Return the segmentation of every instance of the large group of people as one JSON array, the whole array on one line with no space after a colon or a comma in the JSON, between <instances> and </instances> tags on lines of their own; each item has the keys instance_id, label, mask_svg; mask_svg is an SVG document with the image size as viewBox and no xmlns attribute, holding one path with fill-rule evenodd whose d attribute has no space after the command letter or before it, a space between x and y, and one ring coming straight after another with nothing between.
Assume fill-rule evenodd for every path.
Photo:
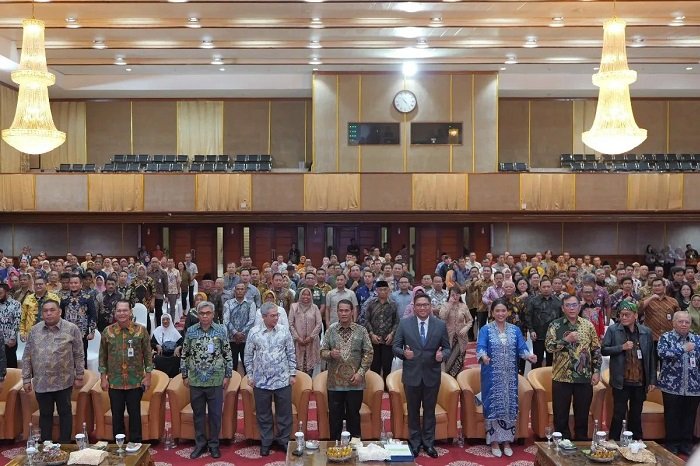
<instances>
[{"instance_id":1,"label":"large group of people","mask_svg":"<svg viewBox=\"0 0 700 466\"><path fill-rule=\"evenodd\" d=\"M700 392L700 347L700 282L696 282L697 254L690 244L684 266L609 262L587 255L576 258L565 252L555 258L550 250L532 256L488 253L479 261L475 252L454 259L443 253L433 272L417 277L409 270L404 251L393 257L374 247L361 252L354 241L344 258L325 257L316 265L293 245L287 258L281 255L257 268L248 256L227 265L225 273L205 288L191 253L178 262L161 250L121 259L86 253L83 263L74 255L53 259L25 248L17 263L0 252L0 331L5 351L0 353L0 366L17 367L17 338L27 342L22 361L25 390L35 392L40 405L42 438L49 438L54 402L64 414L67 395L82 382L88 341L101 332L99 363L102 390L108 390L114 413L113 432L124 431L123 410L129 411L129 439L140 441L139 402L154 368L173 376L180 374L190 388L196 433L193 459L208 451L218 458L223 392L239 363L254 391L263 457L275 447L285 448L292 432L291 391L297 369L310 375L327 369L330 437L339 440L344 419L352 436L360 437L360 409L365 372L372 370L385 379L399 359L403 372L411 450L416 456L422 447L429 456L438 456L434 446L436 401L442 370L455 378L466 366L467 342L476 342L477 361L480 365L486 440L495 456L511 456L518 410L518 374L523 374L528 360L533 368L552 365L553 428L568 438L586 439L593 386L600 381L603 356L610 356L610 382L614 403L610 437L619 437L623 419L635 438L643 438L641 412L648 390L662 390L668 450L689 454ZM147 329L133 321L132 309L138 302L154 313L159 326ZM70 434L70 426L61 414L61 442ZM184 312L184 330L179 331L178 301ZM573 402L574 432L569 431L569 412Z\"/></svg>"}]
</instances>

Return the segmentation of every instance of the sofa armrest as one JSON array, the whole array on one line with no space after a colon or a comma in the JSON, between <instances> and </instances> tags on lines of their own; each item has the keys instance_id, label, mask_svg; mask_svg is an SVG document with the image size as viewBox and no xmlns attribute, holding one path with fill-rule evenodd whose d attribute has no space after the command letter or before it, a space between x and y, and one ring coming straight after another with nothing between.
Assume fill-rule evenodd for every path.
<instances>
[{"instance_id":1,"label":"sofa armrest","mask_svg":"<svg viewBox=\"0 0 700 466\"><path fill-rule=\"evenodd\" d=\"M330 435L329 430L329 424L328 417L329 409L327 395L327 372L323 371L315 376L312 380L312 385L314 396L316 403L316 413L318 428L318 434L320 439L328 439Z\"/></svg>"},{"instance_id":2,"label":"sofa armrest","mask_svg":"<svg viewBox=\"0 0 700 466\"><path fill-rule=\"evenodd\" d=\"M112 440L106 436L105 416L106 412L110 409L110 403L108 393L103 391L99 383L96 383L91 390L91 395L95 420L95 436L101 440Z\"/></svg>"},{"instance_id":3,"label":"sofa armrest","mask_svg":"<svg viewBox=\"0 0 700 466\"><path fill-rule=\"evenodd\" d=\"M460 393L460 389L459 385L455 379L446 374L442 377L440 389L438 394L437 403L446 410L448 418L447 432L449 437L457 437L457 426L458 404Z\"/></svg>"},{"instance_id":4,"label":"sofa armrest","mask_svg":"<svg viewBox=\"0 0 700 466\"><path fill-rule=\"evenodd\" d=\"M238 395L241 379L240 373L234 372L224 393L224 399L222 417L222 425L221 438L228 439L233 439L237 429L238 417Z\"/></svg>"},{"instance_id":5,"label":"sofa armrest","mask_svg":"<svg viewBox=\"0 0 700 466\"><path fill-rule=\"evenodd\" d=\"M167 395L170 407L172 436L175 438L181 438L181 410L189 403L190 397L189 388L184 385L181 374L179 374L172 379L167 388Z\"/></svg>"}]
</instances>

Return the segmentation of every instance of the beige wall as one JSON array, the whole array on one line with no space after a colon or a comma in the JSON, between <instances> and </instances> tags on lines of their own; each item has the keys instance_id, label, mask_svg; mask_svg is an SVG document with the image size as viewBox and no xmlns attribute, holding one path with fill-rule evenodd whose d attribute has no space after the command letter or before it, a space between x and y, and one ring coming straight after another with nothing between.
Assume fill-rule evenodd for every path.
<instances>
[{"instance_id":1,"label":"beige wall","mask_svg":"<svg viewBox=\"0 0 700 466\"><path fill-rule=\"evenodd\" d=\"M590 129L595 115L596 100L540 99L499 99L499 162L528 162L532 168L546 168L559 167L561 153L595 153L581 142L581 132ZM639 154L648 153L700 153L700 134L696 127L696 116L700 111L700 101L691 100L643 99L632 99L634 116L638 126L648 130L647 140L631 152Z\"/></svg>"},{"instance_id":2,"label":"beige wall","mask_svg":"<svg viewBox=\"0 0 700 466\"><path fill-rule=\"evenodd\" d=\"M440 73L426 73L410 79L396 73L342 74L318 73L314 75L313 91L314 172L487 172L496 170L498 144L496 123L498 116L498 80L496 74ZM400 145L348 146L347 141L347 124L354 121L359 122L400 122ZM410 144L410 125L414 122L461 122L463 126L463 143L459 145L443 145L427 146ZM394 94L403 89L412 90L418 101L417 109L407 114L402 114L393 107Z\"/></svg>"}]
</instances>

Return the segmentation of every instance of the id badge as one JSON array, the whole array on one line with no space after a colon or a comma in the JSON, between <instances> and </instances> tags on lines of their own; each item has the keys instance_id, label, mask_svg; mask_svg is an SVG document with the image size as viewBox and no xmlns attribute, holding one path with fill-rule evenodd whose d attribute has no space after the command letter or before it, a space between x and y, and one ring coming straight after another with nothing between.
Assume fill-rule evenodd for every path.
<instances>
[{"instance_id":1,"label":"id badge","mask_svg":"<svg viewBox=\"0 0 700 466\"><path fill-rule=\"evenodd\" d=\"M213 354L214 352L214 344L213 342L209 342L207 346L207 351L209 354Z\"/></svg>"},{"instance_id":2,"label":"id badge","mask_svg":"<svg viewBox=\"0 0 700 466\"><path fill-rule=\"evenodd\" d=\"M128 348L127 352L127 356L130 358L134 357L134 348Z\"/></svg>"},{"instance_id":3,"label":"id badge","mask_svg":"<svg viewBox=\"0 0 700 466\"><path fill-rule=\"evenodd\" d=\"M691 356L689 360L690 367L692 368L696 368L696 358L693 356Z\"/></svg>"},{"instance_id":4,"label":"id badge","mask_svg":"<svg viewBox=\"0 0 700 466\"><path fill-rule=\"evenodd\" d=\"M642 358L642 353L641 349L637 349L637 357L640 361Z\"/></svg>"}]
</instances>

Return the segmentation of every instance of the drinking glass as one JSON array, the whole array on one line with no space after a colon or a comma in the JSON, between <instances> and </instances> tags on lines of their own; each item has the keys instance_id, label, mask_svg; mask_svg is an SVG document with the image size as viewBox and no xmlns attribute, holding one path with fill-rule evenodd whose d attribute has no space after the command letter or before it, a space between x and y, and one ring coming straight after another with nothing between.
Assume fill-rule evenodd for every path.
<instances>
[{"instance_id":1,"label":"drinking glass","mask_svg":"<svg viewBox=\"0 0 700 466\"><path fill-rule=\"evenodd\" d=\"M545 429L545 435L547 439L547 444L549 449L551 449L551 440L553 432L553 426L547 426Z\"/></svg>"},{"instance_id":2,"label":"drinking glass","mask_svg":"<svg viewBox=\"0 0 700 466\"><path fill-rule=\"evenodd\" d=\"M28 460L28 465L33 466L33 461L35 454L39 451L33 446L26 448L26 453Z\"/></svg>"},{"instance_id":3,"label":"drinking glass","mask_svg":"<svg viewBox=\"0 0 700 466\"><path fill-rule=\"evenodd\" d=\"M632 443L633 439L633 433L630 431L624 431L621 438L621 447L626 447L630 445Z\"/></svg>"},{"instance_id":4,"label":"drinking glass","mask_svg":"<svg viewBox=\"0 0 700 466\"><path fill-rule=\"evenodd\" d=\"M388 444L392 444L393 442L393 433L391 432L386 432L386 443Z\"/></svg>"},{"instance_id":5,"label":"drinking glass","mask_svg":"<svg viewBox=\"0 0 700 466\"><path fill-rule=\"evenodd\" d=\"M117 434L115 437L116 443L118 447L117 453L122 454L124 451L123 447L125 439L125 434Z\"/></svg>"},{"instance_id":6,"label":"drinking glass","mask_svg":"<svg viewBox=\"0 0 700 466\"><path fill-rule=\"evenodd\" d=\"M76 434L75 439L78 450L82 450L85 449L85 438L84 434L80 433L81 434Z\"/></svg>"},{"instance_id":7,"label":"drinking glass","mask_svg":"<svg viewBox=\"0 0 700 466\"><path fill-rule=\"evenodd\" d=\"M555 449L558 453L559 451L559 445L562 439L562 433L560 432L554 432L553 431L552 436L555 446Z\"/></svg>"},{"instance_id":8,"label":"drinking glass","mask_svg":"<svg viewBox=\"0 0 700 466\"><path fill-rule=\"evenodd\" d=\"M595 435L596 443L597 445L601 445L601 446L606 442L607 438L607 433L604 431L597 431Z\"/></svg>"},{"instance_id":9,"label":"drinking glass","mask_svg":"<svg viewBox=\"0 0 700 466\"><path fill-rule=\"evenodd\" d=\"M32 430L31 434L32 438L36 444L38 444L41 437L41 432L40 428L36 427L35 426Z\"/></svg>"}]
</instances>

